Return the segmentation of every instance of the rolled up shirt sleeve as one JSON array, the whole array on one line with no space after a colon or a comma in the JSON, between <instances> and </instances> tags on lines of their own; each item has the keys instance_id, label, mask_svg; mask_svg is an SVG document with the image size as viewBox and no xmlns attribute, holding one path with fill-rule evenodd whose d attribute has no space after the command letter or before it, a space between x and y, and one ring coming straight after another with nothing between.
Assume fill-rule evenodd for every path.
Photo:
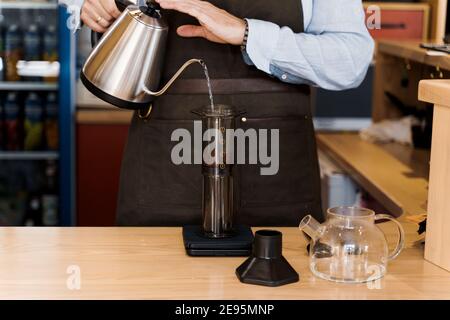
<instances>
[{"instance_id":1,"label":"rolled up shirt sleeve","mask_svg":"<svg viewBox=\"0 0 450 320\"><path fill-rule=\"evenodd\" d=\"M353 88L358 86L364 78L373 56L374 44L365 24L365 14L360 0L313 0L311 20L303 33L295 33L288 27L282 27L270 22L252 19L248 19L249 29L246 52L248 56L246 60L251 62L259 69L278 78L282 81L296 84L307 83L331 90L340 90Z\"/></svg>"},{"instance_id":2,"label":"rolled up shirt sleeve","mask_svg":"<svg viewBox=\"0 0 450 320\"><path fill-rule=\"evenodd\" d=\"M81 8L84 2L84 0L59 0L58 3L61 4L65 4L67 6L78 6L80 9L81 11Z\"/></svg>"},{"instance_id":3,"label":"rolled up shirt sleeve","mask_svg":"<svg viewBox=\"0 0 450 320\"><path fill-rule=\"evenodd\" d=\"M274 23L252 19L247 19L249 27L249 31L246 49L248 56L257 68L267 73L270 73L270 66L272 62L275 51L276 51L280 35L280 27Z\"/></svg>"},{"instance_id":4,"label":"rolled up shirt sleeve","mask_svg":"<svg viewBox=\"0 0 450 320\"><path fill-rule=\"evenodd\" d=\"M78 15L77 20L76 18L77 23L74 27L76 28L74 29L79 29L82 25L82 23L80 19L81 11L83 5L85 0L59 0L58 3L62 5L64 5L68 7L68 11L70 14L74 14Z\"/></svg>"}]
</instances>

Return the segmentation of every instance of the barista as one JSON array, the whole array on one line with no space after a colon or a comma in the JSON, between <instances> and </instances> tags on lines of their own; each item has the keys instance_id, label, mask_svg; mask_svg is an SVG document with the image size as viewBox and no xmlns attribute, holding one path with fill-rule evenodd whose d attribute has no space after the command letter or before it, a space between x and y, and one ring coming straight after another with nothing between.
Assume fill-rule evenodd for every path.
<instances>
[{"instance_id":1,"label":"barista","mask_svg":"<svg viewBox=\"0 0 450 320\"><path fill-rule=\"evenodd\" d=\"M237 126L246 129L279 129L279 172L272 176L261 176L259 165L238 165L235 174L235 209L238 222L252 225L295 226L305 214L311 214L319 220L323 220L320 196L320 183L314 131L312 123L308 84L332 90L339 90L357 87L364 78L373 53L374 46L366 28L362 3L358 0L236 0L156 0L164 10L170 28L162 82L166 82L187 59L194 58L204 59L209 69L216 103L231 105L246 112L245 118L238 119ZM176 90L159 97L154 103L152 112L146 117L134 115L122 164L120 193L118 201L117 223L121 225L174 225L199 224L201 217L201 169L195 165L176 165L171 162L171 133L178 128L185 128L192 132L195 116L191 111L208 104L207 94L197 94L205 85L196 89L196 95L184 88L181 81ZM104 32L120 13L113 0L86 0L82 6L81 17L85 24L97 32ZM201 68L190 68L181 76L185 79L205 79Z\"/></svg>"}]
</instances>

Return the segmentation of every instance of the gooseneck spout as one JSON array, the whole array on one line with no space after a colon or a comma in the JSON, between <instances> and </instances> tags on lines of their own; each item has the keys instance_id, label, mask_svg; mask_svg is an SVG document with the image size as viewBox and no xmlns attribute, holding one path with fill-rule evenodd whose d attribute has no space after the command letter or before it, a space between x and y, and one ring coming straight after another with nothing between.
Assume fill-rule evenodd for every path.
<instances>
[{"instance_id":1,"label":"gooseneck spout","mask_svg":"<svg viewBox=\"0 0 450 320\"><path fill-rule=\"evenodd\" d=\"M144 86L144 91L148 94L154 96L159 96L165 93L170 87L173 83L183 72L187 67L194 63L198 63L202 65L204 65L204 61L199 59L190 59L181 66L180 68L161 90L154 92L145 87Z\"/></svg>"},{"instance_id":2,"label":"gooseneck spout","mask_svg":"<svg viewBox=\"0 0 450 320\"><path fill-rule=\"evenodd\" d=\"M320 235L321 231L322 228L320 223L310 215L306 215L301 221L299 225L299 229L308 235L311 239L316 240L317 240Z\"/></svg>"}]
</instances>

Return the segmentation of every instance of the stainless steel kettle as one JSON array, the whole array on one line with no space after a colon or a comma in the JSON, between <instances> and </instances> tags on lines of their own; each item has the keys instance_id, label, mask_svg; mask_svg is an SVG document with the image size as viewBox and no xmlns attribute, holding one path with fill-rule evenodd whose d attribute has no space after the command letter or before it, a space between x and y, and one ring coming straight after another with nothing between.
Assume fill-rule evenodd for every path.
<instances>
[{"instance_id":1,"label":"stainless steel kettle","mask_svg":"<svg viewBox=\"0 0 450 320\"><path fill-rule=\"evenodd\" d=\"M135 5L128 0L116 0L118 7L124 11L98 41L82 68L80 76L82 82L89 91L101 99L120 108L133 109L148 109L155 97L163 94L185 69L189 65L196 62L203 64L201 60L193 59L186 62L162 89L158 91L162 69L168 31L168 24L162 16L159 5L151 0L147 0L144 5Z\"/></svg>"}]
</instances>

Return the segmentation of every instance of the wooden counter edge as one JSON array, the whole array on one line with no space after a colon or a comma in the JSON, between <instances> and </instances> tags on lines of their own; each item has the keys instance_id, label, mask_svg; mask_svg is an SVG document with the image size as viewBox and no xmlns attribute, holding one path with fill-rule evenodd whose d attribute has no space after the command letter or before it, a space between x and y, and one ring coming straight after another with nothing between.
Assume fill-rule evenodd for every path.
<instances>
[{"instance_id":1,"label":"wooden counter edge","mask_svg":"<svg viewBox=\"0 0 450 320\"><path fill-rule=\"evenodd\" d=\"M450 80L423 80L419 82L419 89L418 96L419 100L430 103L450 108Z\"/></svg>"},{"instance_id":2,"label":"wooden counter edge","mask_svg":"<svg viewBox=\"0 0 450 320\"><path fill-rule=\"evenodd\" d=\"M133 111L118 111L96 110L78 110L76 114L76 120L77 124L103 124L107 125L110 124L122 124L126 125L130 124L133 115Z\"/></svg>"},{"instance_id":3,"label":"wooden counter edge","mask_svg":"<svg viewBox=\"0 0 450 320\"><path fill-rule=\"evenodd\" d=\"M439 66L440 69L445 70L450 70L450 55L438 52L434 52L430 55L429 50L420 47L420 41L406 40L402 40L382 39L377 41L377 55L382 54L413 61L422 64L430 66L435 67Z\"/></svg>"},{"instance_id":4,"label":"wooden counter edge","mask_svg":"<svg viewBox=\"0 0 450 320\"><path fill-rule=\"evenodd\" d=\"M411 60L419 63L424 64L426 55L426 49L420 48L420 41L398 41L382 39L377 41L377 49L379 53L387 54L393 56Z\"/></svg>"},{"instance_id":5,"label":"wooden counter edge","mask_svg":"<svg viewBox=\"0 0 450 320\"><path fill-rule=\"evenodd\" d=\"M450 159L450 80L424 80L419 83L419 99L434 104L432 144L431 152L428 203L427 230L425 248L425 259L450 272L450 252L447 245L450 241L450 235L447 231L450 227L450 203L447 196L450 185L450 165L448 159Z\"/></svg>"}]
</instances>

